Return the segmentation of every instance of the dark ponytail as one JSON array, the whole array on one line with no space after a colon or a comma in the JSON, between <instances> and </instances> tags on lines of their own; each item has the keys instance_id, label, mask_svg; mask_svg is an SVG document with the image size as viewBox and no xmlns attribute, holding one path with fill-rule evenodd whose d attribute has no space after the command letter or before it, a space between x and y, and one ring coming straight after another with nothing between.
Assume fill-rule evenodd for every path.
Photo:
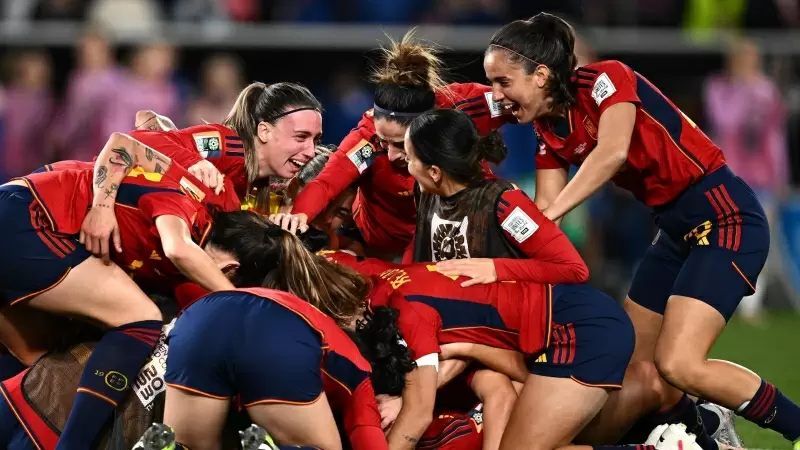
<instances>
[{"instance_id":1,"label":"dark ponytail","mask_svg":"<svg viewBox=\"0 0 800 450\"><path fill-rule=\"evenodd\" d=\"M540 13L527 20L517 20L504 26L492 36L487 52L503 51L512 63L520 65L527 74L533 73L539 65L546 65L550 70L550 76L546 88L555 105L570 107L575 104L576 87L571 81L571 73L577 66L577 58L574 52L575 42L575 34L571 25L564 20L554 15L546 13Z\"/></svg>"},{"instance_id":2,"label":"dark ponytail","mask_svg":"<svg viewBox=\"0 0 800 450\"><path fill-rule=\"evenodd\" d=\"M413 360L410 351L407 346L401 343L402 336L396 323L400 313L397 309L389 307L377 307L370 311L365 311L363 320L357 320L355 333L349 333L372 368L371 379L376 395L384 394L395 396L401 395L405 385L405 375L417 367Z\"/></svg>"},{"instance_id":3,"label":"dark ponytail","mask_svg":"<svg viewBox=\"0 0 800 450\"><path fill-rule=\"evenodd\" d=\"M481 162L485 160L494 163L499 163L505 159L507 151L499 133L495 132L481 138L473 121L466 113L453 109L439 109L422 114L411 123L409 130L409 137L415 156L426 166L437 166L449 177L455 181L466 184L483 179L485 175Z\"/></svg>"}]
</instances>

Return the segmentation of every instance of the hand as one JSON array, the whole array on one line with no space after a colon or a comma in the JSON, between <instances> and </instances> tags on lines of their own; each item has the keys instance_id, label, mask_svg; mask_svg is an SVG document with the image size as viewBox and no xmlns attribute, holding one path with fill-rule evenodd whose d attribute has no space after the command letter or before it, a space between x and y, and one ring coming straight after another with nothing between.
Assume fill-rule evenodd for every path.
<instances>
[{"instance_id":1,"label":"hand","mask_svg":"<svg viewBox=\"0 0 800 450\"><path fill-rule=\"evenodd\" d=\"M555 221L559 218L554 215L555 210L550 207L548 207L542 210L541 209L542 214L547 218L552 221Z\"/></svg>"},{"instance_id":2,"label":"hand","mask_svg":"<svg viewBox=\"0 0 800 450\"><path fill-rule=\"evenodd\" d=\"M466 259L460 259L437 262L436 267L437 271L447 276L462 276L472 278L462 283L461 286L466 287L479 284L489 284L497 281L497 276L494 263L492 259L484 258L470 258Z\"/></svg>"},{"instance_id":3,"label":"hand","mask_svg":"<svg viewBox=\"0 0 800 450\"><path fill-rule=\"evenodd\" d=\"M270 221L293 234L301 233L301 234L308 230L309 226L307 224L308 216L302 213L298 214L292 214L281 213L277 214L272 214L268 217Z\"/></svg>"},{"instance_id":4,"label":"hand","mask_svg":"<svg viewBox=\"0 0 800 450\"><path fill-rule=\"evenodd\" d=\"M189 168L188 171L210 189L214 190L215 194L220 194L224 189L224 177L212 163L206 160L202 160Z\"/></svg>"},{"instance_id":5,"label":"hand","mask_svg":"<svg viewBox=\"0 0 800 450\"><path fill-rule=\"evenodd\" d=\"M387 430L395 421L402 407L402 397L399 397L382 394L380 395L376 395L376 399L378 403L378 410L381 416L381 428Z\"/></svg>"},{"instance_id":6,"label":"hand","mask_svg":"<svg viewBox=\"0 0 800 450\"><path fill-rule=\"evenodd\" d=\"M122 252L119 228L114 212L113 205L99 204L92 207L87 214L82 224L79 237L79 242L85 246L86 250L103 260L105 264L110 264L110 255L109 240L113 241L114 248L118 253Z\"/></svg>"}]
</instances>

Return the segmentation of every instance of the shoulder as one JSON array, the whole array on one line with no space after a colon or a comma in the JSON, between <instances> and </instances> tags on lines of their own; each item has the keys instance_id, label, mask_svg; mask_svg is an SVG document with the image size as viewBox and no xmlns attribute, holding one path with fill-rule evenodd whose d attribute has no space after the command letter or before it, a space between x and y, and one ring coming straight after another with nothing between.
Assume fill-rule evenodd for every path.
<instances>
[{"instance_id":1,"label":"shoulder","mask_svg":"<svg viewBox=\"0 0 800 450\"><path fill-rule=\"evenodd\" d=\"M491 90L489 86L478 83L452 83L436 91L436 106L439 108L456 108L461 109L462 105L480 104L482 102L488 105L492 103Z\"/></svg>"}]
</instances>

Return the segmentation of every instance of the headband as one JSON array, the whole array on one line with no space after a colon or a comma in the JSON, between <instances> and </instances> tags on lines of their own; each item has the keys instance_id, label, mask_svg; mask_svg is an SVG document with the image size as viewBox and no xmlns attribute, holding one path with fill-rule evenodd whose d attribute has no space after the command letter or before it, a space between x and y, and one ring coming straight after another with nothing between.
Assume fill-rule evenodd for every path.
<instances>
[{"instance_id":1,"label":"headband","mask_svg":"<svg viewBox=\"0 0 800 450\"><path fill-rule=\"evenodd\" d=\"M318 108L310 106L306 106L288 110L278 114L275 116L267 120L263 120L263 122L271 123L278 119L296 112L307 110L314 110L320 112Z\"/></svg>"},{"instance_id":2,"label":"headband","mask_svg":"<svg viewBox=\"0 0 800 450\"><path fill-rule=\"evenodd\" d=\"M539 65L543 65L548 66L545 64L543 64L528 57L518 52L504 46L496 44L490 44L490 47L495 47L499 48L516 55L533 63Z\"/></svg>"},{"instance_id":3,"label":"headband","mask_svg":"<svg viewBox=\"0 0 800 450\"><path fill-rule=\"evenodd\" d=\"M430 110L418 112L404 112L394 111L379 107L377 104L373 104L373 108L375 112L389 116L396 117L416 117L421 115Z\"/></svg>"}]
</instances>

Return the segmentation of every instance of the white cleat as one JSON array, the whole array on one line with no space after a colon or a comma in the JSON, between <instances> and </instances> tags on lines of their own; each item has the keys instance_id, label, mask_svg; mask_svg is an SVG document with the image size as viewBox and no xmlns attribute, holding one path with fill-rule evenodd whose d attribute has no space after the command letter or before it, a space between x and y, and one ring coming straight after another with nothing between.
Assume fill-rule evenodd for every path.
<instances>
[{"instance_id":1,"label":"white cleat","mask_svg":"<svg viewBox=\"0 0 800 450\"><path fill-rule=\"evenodd\" d=\"M712 438L719 443L735 448L743 448L744 446L742 439L738 434L735 428L735 412L716 404L707 402L704 402L697 407L703 408L713 413L719 417L720 421L720 427L716 430L707 430Z\"/></svg>"}]
</instances>

